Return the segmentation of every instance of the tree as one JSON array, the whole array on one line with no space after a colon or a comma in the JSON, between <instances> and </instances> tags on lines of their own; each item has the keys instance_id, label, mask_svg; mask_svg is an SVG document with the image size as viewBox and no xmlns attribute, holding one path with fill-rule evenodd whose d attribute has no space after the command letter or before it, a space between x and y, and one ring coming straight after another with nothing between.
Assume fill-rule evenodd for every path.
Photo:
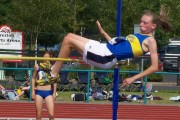
<instances>
[{"instance_id":1,"label":"tree","mask_svg":"<svg viewBox=\"0 0 180 120\"><path fill-rule=\"evenodd\" d=\"M1 0L0 3L0 16L1 20L0 18L0 24L5 24L6 23L6 19L7 13L8 12L10 8L8 7L10 7L9 3L10 5L10 0Z\"/></svg>"},{"instance_id":2,"label":"tree","mask_svg":"<svg viewBox=\"0 0 180 120\"><path fill-rule=\"evenodd\" d=\"M32 37L34 42L39 39L38 38L39 34L44 32L52 33L56 33L56 32L60 33L65 32L65 29L63 27L63 25L66 20L66 13L62 12L58 12L64 10L68 9L62 5L67 3L62 0L61 1L47 0L49 1L40 0L31 0L27 1L21 0L16 0L11 2L12 9L11 10L8 17L12 19L10 19L6 22L15 29L19 29L19 30L31 32L33 37ZM55 40L51 39L51 41L47 40L47 39L42 41L48 43L54 43L58 40Z\"/></svg>"},{"instance_id":3,"label":"tree","mask_svg":"<svg viewBox=\"0 0 180 120\"><path fill-rule=\"evenodd\" d=\"M115 0L47 0L49 1L41 0L31 0L27 1L21 0L12 0L14 1L7 0L3 0L9 2L0 2L1 8L0 6L0 11L4 10L6 17L5 22L9 25L14 29L19 29L31 34L33 41L38 39L38 43L52 45L50 44L58 43L61 38L68 32L72 32L78 34L83 31L85 36L92 39L98 39L96 40L102 39L95 24L96 20L99 20L104 28L112 37L115 36L116 29L117 1ZM179 27L180 26L179 19L179 12L180 7L179 0L135 0L123 0L122 13L122 35L127 35L133 33L133 29L134 24L138 24L141 16L142 11L146 9L153 11L159 15L160 6L163 4L170 9L169 16L171 24L172 22L173 30L169 33L165 33L157 29L155 36L158 41L158 46L163 46L167 44L169 38L174 37L180 37L179 32L180 34Z\"/></svg>"},{"instance_id":4,"label":"tree","mask_svg":"<svg viewBox=\"0 0 180 120\"><path fill-rule=\"evenodd\" d=\"M170 24L171 22L172 27L172 31L168 32L170 33L163 32L159 29L158 28L155 32L155 38L157 41L157 42L159 49L168 44L169 40L169 38L176 37L180 37L180 32L179 28L180 24L179 22L180 16L179 17L180 11L180 1L178 0L143 0L145 1L139 0L135 0L137 1L131 0L124 0L123 3L123 11L122 16L123 14L122 21L122 32L125 36L126 35L133 32L133 25L139 23L139 20L141 16L142 11L146 10L150 10L154 12L159 15L159 13L161 5L165 5L166 8L169 9L169 15L168 13ZM127 13L129 14L126 14Z\"/></svg>"}]
</instances>

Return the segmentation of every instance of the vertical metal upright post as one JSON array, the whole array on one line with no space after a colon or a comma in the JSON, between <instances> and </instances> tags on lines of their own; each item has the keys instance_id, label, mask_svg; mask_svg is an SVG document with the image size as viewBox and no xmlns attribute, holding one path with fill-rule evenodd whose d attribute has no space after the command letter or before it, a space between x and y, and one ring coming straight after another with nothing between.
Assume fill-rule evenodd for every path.
<instances>
[{"instance_id":1,"label":"vertical metal upright post","mask_svg":"<svg viewBox=\"0 0 180 120\"><path fill-rule=\"evenodd\" d=\"M32 81L33 69L30 69L30 74L29 72L30 80L30 94L29 101L32 101Z\"/></svg>"},{"instance_id":2,"label":"vertical metal upright post","mask_svg":"<svg viewBox=\"0 0 180 120\"><path fill-rule=\"evenodd\" d=\"M113 88L113 102L112 106L113 110L113 117L112 115L113 120L117 120L117 114L118 108L118 104L119 90L119 71L120 67L118 63L117 63L114 69L114 73Z\"/></svg>"},{"instance_id":3,"label":"vertical metal upright post","mask_svg":"<svg viewBox=\"0 0 180 120\"><path fill-rule=\"evenodd\" d=\"M147 81L147 76L145 76L144 79L144 104L147 104L147 97L146 99L147 95L146 89Z\"/></svg>"},{"instance_id":4,"label":"vertical metal upright post","mask_svg":"<svg viewBox=\"0 0 180 120\"><path fill-rule=\"evenodd\" d=\"M116 20L117 18L116 29L116 35L117 37L121 35L121 20L122 6L122 0L118 0L117 12L117 16Z\"/></svg>"},{"instance_id":5,"label":"vertical metal upright post","mask_svg":"<svg viewBox=\"0 0 180 120\"><path fill-rule=\"evenodd\" d=\"M116 64L115 68L114 69L114 78L113 85L114 83L113 90L113 120L117 120L117 116L118 104L119 88L119 64ZM121 21L122 5L122 0L118 0L117 3L118 1L117 6L117 15L116 30L116 35L117 37L121 35Z\"/></svg>"},{"instance_id":6,"label":"vertical metal upright post","mask_svg":"<svg viewBox=\"0 0 180 120\"><path fill-rule=\"evenodd\" d=\"M89 102L89 98L90 90L90 84L91 74L90 76L91 72L89 70L88 72L88 82L86 88L87 86L86 95L86 102Z\"/></svg>"},{"instance_id":7,"label":"vertical metal upright post","mask_svg":"<svg viewBox=\"0 0 180 120\"><path fill-rule=\"evenodd\" d=\"M147 81L147 77L146 75L143 79L144 83L144 104L148 103L147 102L147 97L146 99L147 93L146 89ZM144 70L144 58L142 58L141 61L141 72L145 71Z\"/></svg>"}]
</instances>

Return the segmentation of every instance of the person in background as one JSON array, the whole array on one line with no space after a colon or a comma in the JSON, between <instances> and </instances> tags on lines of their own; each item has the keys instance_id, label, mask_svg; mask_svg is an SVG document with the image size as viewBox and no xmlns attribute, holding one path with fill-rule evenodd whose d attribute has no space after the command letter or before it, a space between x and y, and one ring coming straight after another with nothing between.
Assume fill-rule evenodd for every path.
<instances>
[{"instance_id":1,"label":"person in background","mask_svg":"<svg viewBox=\"0 0 180 120\"><path fill-rule=\"evenodd\" d=\"M28 76L27 75L26 80L27 80L20 88L16 90L18 94L18 96L15 96L20 99L20 97L22 97L24 95L29 98L30 98L30 77Z\"/></svg>"},{"instance_id":2,"label":"person in background","mask_svg":"<svg viewBox=\"0 0 180 120\"><path fill-rule=\"evenodd\" d=\"M56 92L57 84L55 83L52 84L47 82L48 80L47 72L51 69L52 65L51 65L50 61L44 60L46 61L40 62L41 63L35 65L34 68L32 79L32 97L35 101L36 113L36 120L41 120L42 118L42 113L43 101L45 101L45 102L49 116L49 120L54 120L54 102L56 99ZM45 58L49 58L51 57L51 53L49 51L45 51L42 56Z\"/></svg>"}]
</instances>

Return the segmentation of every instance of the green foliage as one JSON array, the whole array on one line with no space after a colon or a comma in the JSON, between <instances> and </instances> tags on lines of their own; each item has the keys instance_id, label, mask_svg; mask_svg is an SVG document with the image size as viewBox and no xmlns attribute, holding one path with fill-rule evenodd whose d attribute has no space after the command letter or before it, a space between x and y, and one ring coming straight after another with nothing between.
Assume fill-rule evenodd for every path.
<instances>
[{"instance_id":1,"label":"green foliage","mask_svg":"<svg viewBox=\"0 0 180 120\"><path fill-rule=\"evenodd\" d=\"M40 44L46 44L43 42L52 43L58 43L61 37L68 32L72 32L77 34L86 35L86 36L90 34L97 35L96 37L92 36L88 36L88 38L95 39L102 39L101 36L98 36L99 32L95 24L96 20L99 20L102 24L103 28L112 36L115 36L116 28L117 0L55 0L31 0L27 1L21 0L2 0L0 3L0 14L1 18L0 23L6 24L17 30L21 30L29 33L30 31L32 42L37 38ZM141 16L142 11L147 10L147 9L159 14L160 6L165 5L169 10L169 19L172 26L172 31L169 33L165 33L159 30L155 31L155 37L158 42L159 49L163 46L168 44L168 39L174 37L180 37L180 29L179 31L180 23L179 21L180 17L180 1L178 0L123 0L122 7L122 31L122 35L127 35L133 32L133 28L134 24L138 24ZM38 35L43 33L47 33L44 36Z\"/></svg>"},{"instance_id":2,"label":"green foliage","mask_svg":"<svg viewBox=\"0 0 180 120\"><path fill-rule=\"evenodd\" d=\"M0 16L1 20L0 18L0 24L6 24L6 21L7 17L6 17L8 12L10 8L10 0L1 0L0 3Z\"/></svg>"},{"instance_id":3,"label":"green foliage","mask_svg":"<svg viewBox=\"0 0 180 120\"><path fill-rule=\"evenodd\" d=\"M176 91L171 92L167 91L160 91L156 93L154 92L151 94L155 97L158 96L162 98L164 100L156 100L150 101L152 100L147 99L147 104L150 105L179 105L179 102L170 101L169 98L172 97L179 96L179 90L178 92ZM59 96L58 94L57 99L59 101L63 101L68 103L73 102L71 98L71 95L75 93L81 93L83 92L71 91L67 91L65 92L58 92ZM108 100L104 100L98 101L100 100L93 100L93 99L88 102L90 103L94 103L98 104L96 103L103 104L108 104L106 103L110 104L113 102ZM141 96L145 93L141 92L123 92L123 94L130 95L134 94L135 95L139 95ZM138 101L131 101L133 102L131 103L127 103L130 104L134 104L134 103L142 105L143 104L143 100L141 100L138 102L142 102L141 103L137 103Z\"/></svg>"},{"instance_id":4,"label":"green foliage","mask_svg":"<svg viewBox=\"0 0 180 120\"><path fill-rule=\"evenodd\" d=\"M130 65L125 65L121 66L121 70L130 71L135 71L140 70L141 65L140 67L140 60L138 63L138 60L134 60L136 59L132 60L129 64ZM163 76L159 74L152 74L148 76L148 82L159 82L163 80ZM143 69L147 69L150 65L150 61L149 60L145 60L144 62L144 66ZM130 74L128 73L124 73L123 75L123 79L124 78L130 77Z\"/></svg>"},{"instance_id":5,"label":"green foliage","mask_svg":"<svg viewBox=\"0 0 180 120\"><path fill-rule=\"evenodd\" d=\"M148 82L159 82L163 80L163 76L158 74L152 74L148 76Z\"/></svg>"},{"instance_id":6,"label":"green foliage","mask_svg":"<svg viewBox=\"0 0 180 120\"><path fill-rule=\"evenodd\" d=\"M125 65L121 66L121 70L137 70L137 68L138 64L134 64L130 63L129 65Z\"/></svg>"}]
</instances>

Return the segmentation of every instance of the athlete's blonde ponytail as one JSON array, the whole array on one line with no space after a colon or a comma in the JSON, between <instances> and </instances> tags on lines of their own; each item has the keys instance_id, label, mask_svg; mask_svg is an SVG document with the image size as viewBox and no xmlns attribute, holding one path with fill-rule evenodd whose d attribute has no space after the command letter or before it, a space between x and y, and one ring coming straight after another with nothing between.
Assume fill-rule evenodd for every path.
<instances>
[{"instance_id":1,"label":"athlete's blonde ponytail","mask_svg":"<svg viewBox=\"0 0 180 120\"><path fill-rule=\"evenodd\" d=\"M159 25L163 30L167 32L171 30L171 26L168 20L168 15L167 17L168 12L164 6L165 5L162 5L160 11L159 21L160 21Z\"/></svg>"},{"instance_id":2,"label":"athlete's blonde ponytail","mask_svg":"<svg viewBox=\"0 0 180 120\"><path fill-rule=\"evenodd\" d=\"M160 11L160 15L159 16L153 12L149 11L150 10L145 10L143 14L144 15L152 16L152 22L156 24L158 25L156 26L158 26L166 32L167 32L171 30L171 25L169 23L167 15L167 12L164 6L162 4Z\"/></svg>"}]
</instances>

